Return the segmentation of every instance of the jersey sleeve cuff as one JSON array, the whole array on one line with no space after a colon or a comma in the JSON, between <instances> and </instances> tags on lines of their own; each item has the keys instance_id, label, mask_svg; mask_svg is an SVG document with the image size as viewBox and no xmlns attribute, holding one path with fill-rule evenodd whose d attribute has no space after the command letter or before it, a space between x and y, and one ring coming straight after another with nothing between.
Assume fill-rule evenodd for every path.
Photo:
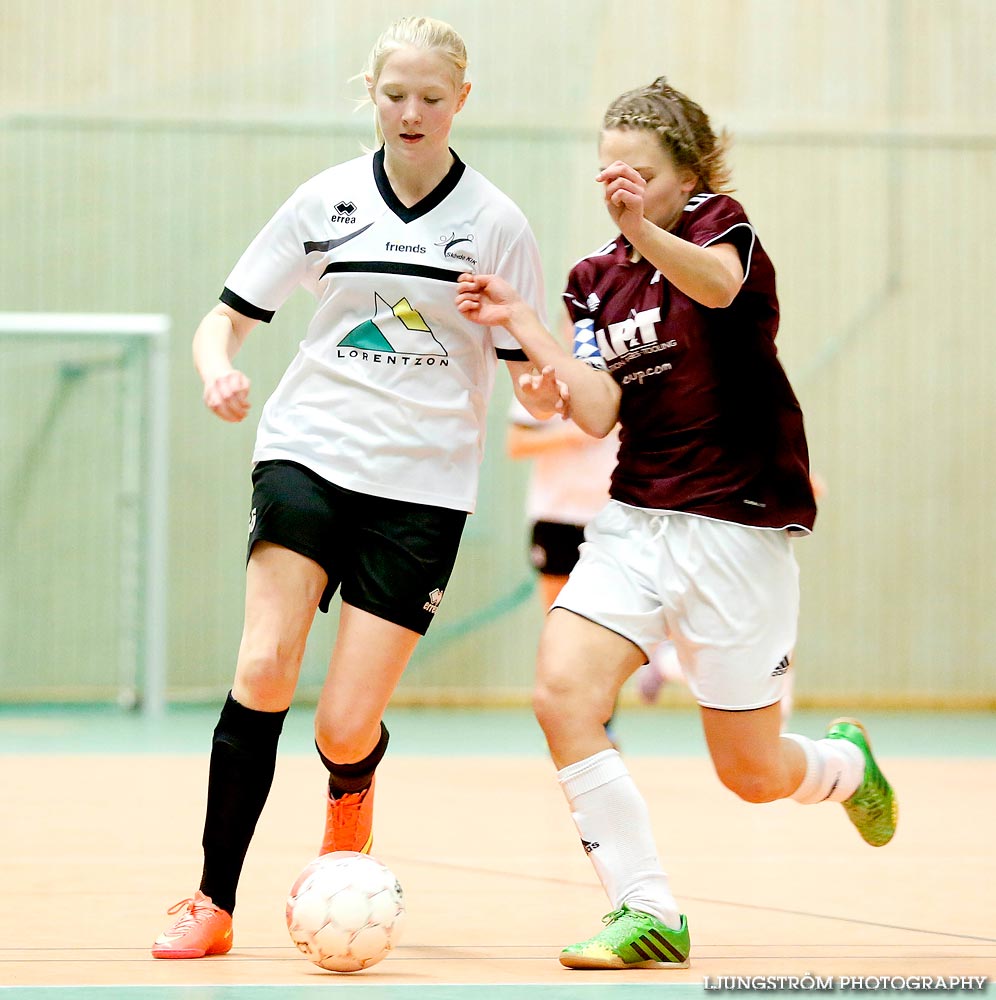
<instances>
[{"instance_id":1,"label":"jersey sleeve cuff","mask_svg":"<svg viewBox=\"0 0 996 1000\"><path fill-rule=\"evenodd\" d=\"M740 256L745 282L749 275L756 235L752 225L743 221L732 226L724 232L702 244L703 247L708 247L718 243L729 243L734 246Z\"/></svg>"},{"instance_id":2,"label":"jersey sleeve cuff","mask_svg":"<svg viewBox=\"0 0 996 1000\"><path fill-rule=\"evenodd\" d=\"M219 297L221 302L248 318L268 323L272 320L276 312L262 309L245 300L226 286Z\"/></svg>"},{"instance_id":3,"label":"jersey sleeve cuff","mask_svg":"<svg viewBox=\"0 0 996 1000\"><path fill-rule=\"evenodd\" d=\"M521 348L517 349L507 348L496 348L496 355L501 360L508 361L525 362L529 360L527 355Z\"/></svg>"}]
</instances>

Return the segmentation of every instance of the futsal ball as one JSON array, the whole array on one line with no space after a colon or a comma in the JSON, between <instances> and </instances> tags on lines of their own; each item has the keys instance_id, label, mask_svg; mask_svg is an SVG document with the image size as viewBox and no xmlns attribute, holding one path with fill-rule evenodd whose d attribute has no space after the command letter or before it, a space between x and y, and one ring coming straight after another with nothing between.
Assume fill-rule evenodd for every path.
<instances>
[{"instance_id":1,"label":"futsal ball","mask_svg":"<svg viewBox=\"0 0 996 1000\"><path fill-rule=\"evenodd\" d=\"M306 866L292 886L286 905L286 919L291 938L299 950L312 962L324 969L339 972L356 972L376 964L399 942L404 923L405 911L402 889L395 875L383 864L369 855L355 852L334 852L319 857Z\"/></svg>"}]
</instances>

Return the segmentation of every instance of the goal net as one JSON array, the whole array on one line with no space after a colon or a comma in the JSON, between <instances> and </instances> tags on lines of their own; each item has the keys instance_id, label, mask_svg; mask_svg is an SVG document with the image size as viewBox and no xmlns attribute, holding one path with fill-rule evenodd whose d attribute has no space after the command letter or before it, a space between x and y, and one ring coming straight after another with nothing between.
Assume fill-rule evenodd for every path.
<instances>
[{"instance_id":1,"label":"goal net","mask_svg":"<svg viewBox=\"0 0 996 1000\"><path fill-rule=\"evenodd\" d=\"M147 314L0 313L0 636L0 699L11 702L115 701L157 715L164 705L167 532L167 342L170 324L167 316Z\"/></svg>"}]
</instances>

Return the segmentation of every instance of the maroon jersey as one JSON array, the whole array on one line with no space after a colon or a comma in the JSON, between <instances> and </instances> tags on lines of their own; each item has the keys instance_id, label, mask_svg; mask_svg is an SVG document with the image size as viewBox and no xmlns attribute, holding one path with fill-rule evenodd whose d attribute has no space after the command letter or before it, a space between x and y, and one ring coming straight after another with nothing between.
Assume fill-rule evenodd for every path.
<instances>
[{"instance_id":1,"label":"maroon jersey","mask_svg":"<svg viewBox=\"0 0 996 1000\"><path fill-rule=\"evenodd\" d=\"M630 261L631 247L622 236L573 266L564 297L575 328L574 356L609 372L621 386L619 455L610 490L612 498L637 507L681 511L758 527L812 529L816 508L809 477L808 452L800 407L778 358L775 343L779 315L774 269L740 203L724 195L700 194L690 199L672 233L699 246L730 243L739 251L746 279L732 304L724 309L708 309L674 287L646 260Z\"/></svg>"}]
</instances>

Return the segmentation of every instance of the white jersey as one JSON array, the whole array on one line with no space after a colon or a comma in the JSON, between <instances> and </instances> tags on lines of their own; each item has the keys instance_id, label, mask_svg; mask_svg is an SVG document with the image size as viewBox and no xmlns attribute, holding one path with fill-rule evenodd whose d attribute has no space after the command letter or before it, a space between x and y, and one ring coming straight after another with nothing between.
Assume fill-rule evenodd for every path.
<instances>
[{"instance_id":1,"label":"white jersey","mask_svg":"<svg viewBox=\"0 0 996 1000\"><path fill-rule=\"evenodd\" d=\"M526 515L530 523L541 521L584 526L608 503L610 479L615 466L619 442L617 430L603 438L590 437L582 444L542 452L531 458L532 466L526 497ZM510 406L509 421L516 425L533 429L538 435L557 428L562 418L556 417L543 421L533 417L517 399L513 398Z\"/></svg>"},{"instance_id":2,"label":"white jersey","mask_svg":"<svg viewBox=\"0 0 996 1000\"><path fill-rule=\"evenodd\" d=\"M335 485L372 495L468 511L474 510L487 415L497 359L527 360L517 342L502 328L486 328L464 318L455 307L456 281L461 272L496 273L507 279L542 317L544 313L541 267L535 239L521 210L489 181L457 159L446 178L424 199L409 209L396 197L386 176L383 149L328 169L301 185L251 243L226 281L221 300L244 315L267 322L299 284L315 296L319 304L297 354L262 411L253 460L295 460Z\"/></svg>"}]
</instances>

